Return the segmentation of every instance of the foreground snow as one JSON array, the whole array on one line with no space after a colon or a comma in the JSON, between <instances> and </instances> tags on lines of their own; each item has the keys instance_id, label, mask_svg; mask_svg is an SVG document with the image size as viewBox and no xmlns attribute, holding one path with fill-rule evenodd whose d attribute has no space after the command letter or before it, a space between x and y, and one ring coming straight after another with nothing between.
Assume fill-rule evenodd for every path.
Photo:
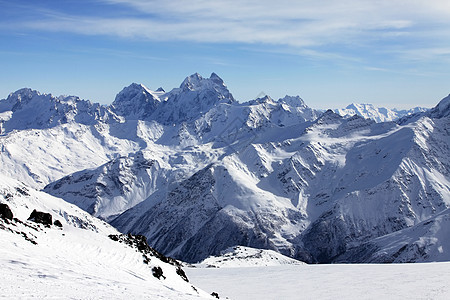
<instances>
[{"instance_id":1,"label":"foreground snow","mask_svg":"<svg viewBox=\"0 0 450 300\"><path fill-rule=\"evenodd\" d=\"M145 255L141 249L130 246L126 243L113 240L108 235L118 233L114 228L60 199L35 190L0 174L0 203L7 204L16 219L10 220L0 216L0 287L0 298L13 299L46 298L61 299L183 299L211 299L210 295L194 287L182 278L181 271L172 264L161 260L153 255ZM33 209L52 214L53 220L61 222L62 228L55 225L47 226L26 220ZM160 270L160 276L155 275L155 270Z\"/></svg>"},{"instance_id":2,"label":"foreground snow","mask_svg":"<svg viewBox=\"0 0 450 300\"><path fill-rule=\"evenodd\" d=\"M450 295L450 263L395 264L325 265L291 265L245 268L190 268L186 270L189 277L193 284L205 290L214 289L222 298L227 297L234 300L245 299L281 299L285 300L292 299L448 299Z\"/></svg>"},{"instance_id":3,"label":"foreground snow","mask_svg":"<svg viewBox=\"0 0 450 300\"><path fill-rule=\"evenodd\" d=\"M168 277L167 282L163 283L153 276L151 268L143 264L141 255L121 244L99 238L97 234L81 229L75 229L70 232L57 230L50 230L38 240L39 245L33 245L21 237L4 231L0 231L0 237L2 244L0 251L0 279L1 285L0 298L15 299L27 298L80 299L139 299L143 298L156 299L200 299L208 297L204 292L201 297L191 288L179 280L175 282Z\"/></svg>"}]
</instances>

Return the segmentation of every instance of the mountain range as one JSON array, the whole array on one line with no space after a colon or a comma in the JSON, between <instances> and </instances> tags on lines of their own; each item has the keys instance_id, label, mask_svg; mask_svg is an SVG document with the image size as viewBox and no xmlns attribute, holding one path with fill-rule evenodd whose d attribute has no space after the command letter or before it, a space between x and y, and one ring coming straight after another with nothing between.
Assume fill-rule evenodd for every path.
<instances>
[{"instance_id":1,"label":"mountain range","mask_svg":"<svg viewBox=\"0 0 450 300\"><path fill-rule=\"evenodd\" d=\"M270 250L310 263L351 262L413 262L450 260L446 231L450 201L450 96L443 99L431 110L416 108L410 111L379 110L369 105L352 105L343 110L320 111L308 107L300 97L287 96L275 101L268 96L243 103L236 102L221 78L214 73L208 78L195 74L186 78L179 87L167 92L161 89L153 91L140 84L132 84L121 91L111 105L104 106L74 97L56 97L28 89L19 90L0 102L0 160L4 175L26 185L76 205L94 216L105 220L122 232L144 235L152 247L166 255L188 262L198 262L237 245Z\"/></svg>"},{"instance_id":2,"label":"mountain range","mask_svg":"<svg viewBox=\"0 0 450 300\"><path fill-rule=\"evenodd\" d=\"M410 115L419 113L424 112L428 110L428 108L420 107L416 107L409 109L400 110L396 109L392 109L381 107L376 107L371 104L358 104L352 103L344 109L336 109L333 111L342 116L346 117L350 117L354 115L358 115L368 119L372 119L377 122L382 122L395 121L403 117Z\"/></svg>"}]
</instances>

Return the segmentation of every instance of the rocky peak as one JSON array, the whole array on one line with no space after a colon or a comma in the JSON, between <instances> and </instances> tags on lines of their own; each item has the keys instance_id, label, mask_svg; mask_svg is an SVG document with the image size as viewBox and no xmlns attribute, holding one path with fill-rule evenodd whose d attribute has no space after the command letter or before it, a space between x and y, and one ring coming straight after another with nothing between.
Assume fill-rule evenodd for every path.
<instances>
[{"instance_id":1,"label":"rocky peak","mask_svg":"<svg viewBox=\"0 0 450 300\"><path fill-rule=\"evenodd\" d=\"M118 93L112 105L117 104L123 102L134 101L141 100L148 101L149 98L155 98L151 91L146 87L141 84L133 83L128 86L129 87L124 87L121 92Z\"/></svg>"},{"instance_id":2,"label":"rocky peak","mask_svg":"<svg viewBox=\"0 0 450 300\"><path fill-rule=\"evenodd\" d=\"M210 78L203 78L199 73L194 73L185 79L180 86L180 90L183 92L189 92L193 91L201 93L210 92L214 93L219 94L219 98L228 99L234 102L235 101L233 97L224 83L224 82L217 74L213 73L211 74Z\"/></svg>"},{"instance_id":3,"label":"rocky peak","mask_svg":"<svg viewBox=\"0 0 450 300\"><path fill-rule=\"evenodd\" d=\"M343 118L341 116L330 109L329 109L323 113L316 121L317 124L332 124L340 122Z\"/></svg>"},{"instance_id":4,"label":"rocky peak","mask_svg":"<svg viewBox=\"0 0 450 300\"><path fill-rule=\"evenodd\" d=\"M431 117L438 118L440 118L450 116L450 93L449 95L441 100L436 107L433 108L430 112Z\"/></svg>"},{"instance_id":5,"label":"rocky peak","mask_svg":"<svg viewBox=\"0 0 450 300\"><path fill-rule=\"evenodd\" d=\"M10 94L8 98L0 101L0 112L11 111L15 111L20 109L32 101L32 99L43 98L54 99L53 95L45 95L47 94L41 95L38 91L27 88L22 88Z\"/></svg>"},{"instance_id":6,"label":"rocky peak","mask_svg":"<svg viewBox=\"0 0 450 300\"><path fill-rule=\"evenodd\" d=\"M195 73L191 75L185 78L185 79L180 86L181 89L184 90L192 90L190 91L196 90L201 87L201 84L204 79L199 73Z\"/></svg>"},{"instance_id":7,"label":"rocky peak","mask_svg":"<svg viewBox=\"0 0 450 300\"><path fill-rule=\"evenodd\" d=\"M278 100L279 103L284 103L292 107L308 107L300 96L290 96L286 95L285 97Z\"/></svg>"},{"instance_id":8,"label":"rocky peak","mask_svg":"<svg viewBox=\"0 0 450 300\"><path fill-rule=\"evenodd\" d=\"M147 119L155 110L159 105L161 101L154 93L142 84L133 83L127 87L123 88L124 89L118 93L112 105L113 108L116 113L127 118L134 119Z\"/></svg>"}]
</instances>

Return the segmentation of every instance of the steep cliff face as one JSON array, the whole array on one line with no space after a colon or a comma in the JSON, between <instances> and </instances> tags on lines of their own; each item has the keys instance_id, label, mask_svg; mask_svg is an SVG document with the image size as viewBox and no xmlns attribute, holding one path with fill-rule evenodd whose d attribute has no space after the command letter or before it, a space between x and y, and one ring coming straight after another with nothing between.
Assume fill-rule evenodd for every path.
<instances>
[{"instance_id":1,"label":"steep cliff face","mask_svg":"<svg viewBox=\"0 0 450 300\"><path fill-rule=\"evenodd\" d=\"M158 161L145 158L143 152L138 152L125 157L120 157L112 160L95 169L85 170L66 176L46 186L43 191L55 196L62 198L71 203L75 204L96 217L100 217L106 219L123 212L149 197L153 193L164 185L166 181L164 174L161 170Z\"/></svg>"}]
</instances>

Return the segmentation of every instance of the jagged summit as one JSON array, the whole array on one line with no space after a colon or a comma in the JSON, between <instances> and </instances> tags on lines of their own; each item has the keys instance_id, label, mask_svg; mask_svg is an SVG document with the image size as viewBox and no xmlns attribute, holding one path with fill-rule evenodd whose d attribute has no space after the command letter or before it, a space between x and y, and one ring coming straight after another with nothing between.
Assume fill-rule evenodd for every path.
<instances>
[{"instance_id":1,"label":"jagged summit","mask_svg":"<svg viewBox=\"0 0 450 300\"><path fill-rule=\"evenodd\" d=\"M300 96L290 96L286 95L285 97L279 99L278 102L280 103L284 103L292 107L297 107L306 108L307 106L304 101Z\"/></svg>"},{"instance_id":2,"label":"jagged summit","mask_svg":"<svg viewBox=\"0 0 450 300\"><path fill-rule=\"evenodd\" d=\"M450 115L450 93L449 95L441 100L436 107L435 107L430 111L430 115L433 117L438 118L446 117Z\"/></svg>"},{"instance_id":3,"label":"jagged summit","mask_svg":"<svg viewBox=\"0 0 450 300\"><path fill-rule=\"evenodd\" d=\"M213 80L216 84L220 84L224 85L224 83L222 79L223 78L220 78L217 74L213 72L212 74L211 72L210 79Z\"/></svg>"},{"instance_id":4,"label":"jagged summit","mask_svg":"<svg viewBox=\"0 0 450 300\"><path fill-rule=\"evenodd\" d=\"M180 86L180 89L191 90L191 91L208 88L217 88L217 87L226 89L226 87L223 80L216 73L212 73L209 78L203 78L199 73L195 73L191 75L187 77L186 77Z\"/></svg>"},{"instance_id":5,"label":"jagged summit","mask_svg":"<svg viewBox=\"0 0 450 300\"><path fill-rule=\"evenodd\" d=\"M125 87L122 91L118 93L112 105L113 109L119 115L124 116L129 119L148 119L151 115L159 105L161 101L154 93L142 84L133 83L127 87Z\"/></svg>"},{"instance_id":6,"label":"jagged summit","mask_svg":"<svg viewBox=\"0 0 450 300\"><path fill-rule=\"evenodd\" d=\"M337 123L343 119L343 117L333 111L334 110L329 109L323 113L316 121L317 124L330 124Z\"/></svg>"},{"instance_id":7,"label":"jagged summit","mask_svg":"<svg viewBox=\"0 0 450 300\"><path fill-rule=\"evenodd\" d=\"M364 104L352 103L344 109L335 109L334 111L344 117L349 117L355 115L355 114L363 117L372 119L377 122L383 122L394 121L406 116L418 113L427 111L429 109L422 107L415 107L411 109L406 110L402 110L392 109L381 107L376 107L371 104Z\"/></svg>"},{"instance_id":8,"label":"jagged summit","mask_svg":"<svg viewBox=\"0 0 450 300\"><path fill-rule=\"evenodd\" d=\"M246 104L250 105L267 104L276 105L276 103L270 96L266 95L265 96L258 98L257 98L246 103Z\"/></svg>"},{"instance_id":9,"label":"jagged summit","mask_svg":"<svg viewBox=\"0 0 450 300\"><path fill-rule=\"evenodd\" d=\"M237 103L227 88L223 81L217 74L213 73L210 78L203 78L200 74L196 73L185 78L179 88L172 89L171 91L166 93L160 88L156 91L152 91L141 84L134 83L129 86L124 88L117 96L112 105L115 112L126 119L143 120L153 120L163 124L179 124L196 118L213 107L222 103L232 104Z\"/></svg>"},{"instance_id":10,"label":"jagged summit","mask_svg":"<svg viewBox=\"0 0 450 300\"><path fill-rule=\"evenodd\" d=\"M197 88L201 87L201 82L204 80L202 76L198 73L195 73L185 78L183 82L181 83L180 88L181 89L185 89L192 90L199 89Z\"/></svg>"},{"instance_id":11,"label":"jagged summit","mask_svg":"<svg viewBox=\"0 0 450 300\"><path fill-rule=\"evenodd\" d=\"M15 111L19 109L24 105L26 104L34 98L36 98L41 95L38 91L30 89L31 88L23 88L16 91L17 92L10 93L8 97L4 100L0 102L0 112L11 111ZM45 97L48 95L42 95Z\"/></svg>"},{"instance_id":12,"label":"jagged summit","mask_svg":"<svg viewBox=\"0 0 450 300\"><path fill-rule=\"evenodd\" d=\"M181 91L183 92L211 92L218 94L220 100L224 100L228 103L236 102L235 100L224 83L224 82L216 73L212 73L209 78L203 78L199 73L195 73L185 78L185 79L180 86ZM174 94L178 94L180 91L174 90L171 92Z\"/></svg>"},{"instance_id":13,"label":"jagged summit","mask_svg":"<svg viewBox=\"0 0 450 300\"><path fill-rule=\"evenodd\" d=\"M418 120L423 117L436 118L441 119L439 118L444 118L450 116L450 95L448 95L448 96L442 99L436 106L429 110L423 111L419 111L415 113L406 115L398 120L397 121L398 125L403 125L414 122Z\"/></svg>"},{"instance_id":14,"label":"jagged summit","mask_svg":"<svg viewBox=\"0 0 450 300\"><path fill-rule=\"evenodd\" d=\"M83 100L75 96L62 96L56 97L51 94L42 94L38 91L27 88L23 88L9 95L8 98L0 101L0 134L14 130L35 129L41 129L54 127L61 124L75 122L86 125L92 125L101 122L105 123L114 122L118 120L117 116L108 108L97 103L92 103L88 100Z\"/></svg>"}]
</instances>

